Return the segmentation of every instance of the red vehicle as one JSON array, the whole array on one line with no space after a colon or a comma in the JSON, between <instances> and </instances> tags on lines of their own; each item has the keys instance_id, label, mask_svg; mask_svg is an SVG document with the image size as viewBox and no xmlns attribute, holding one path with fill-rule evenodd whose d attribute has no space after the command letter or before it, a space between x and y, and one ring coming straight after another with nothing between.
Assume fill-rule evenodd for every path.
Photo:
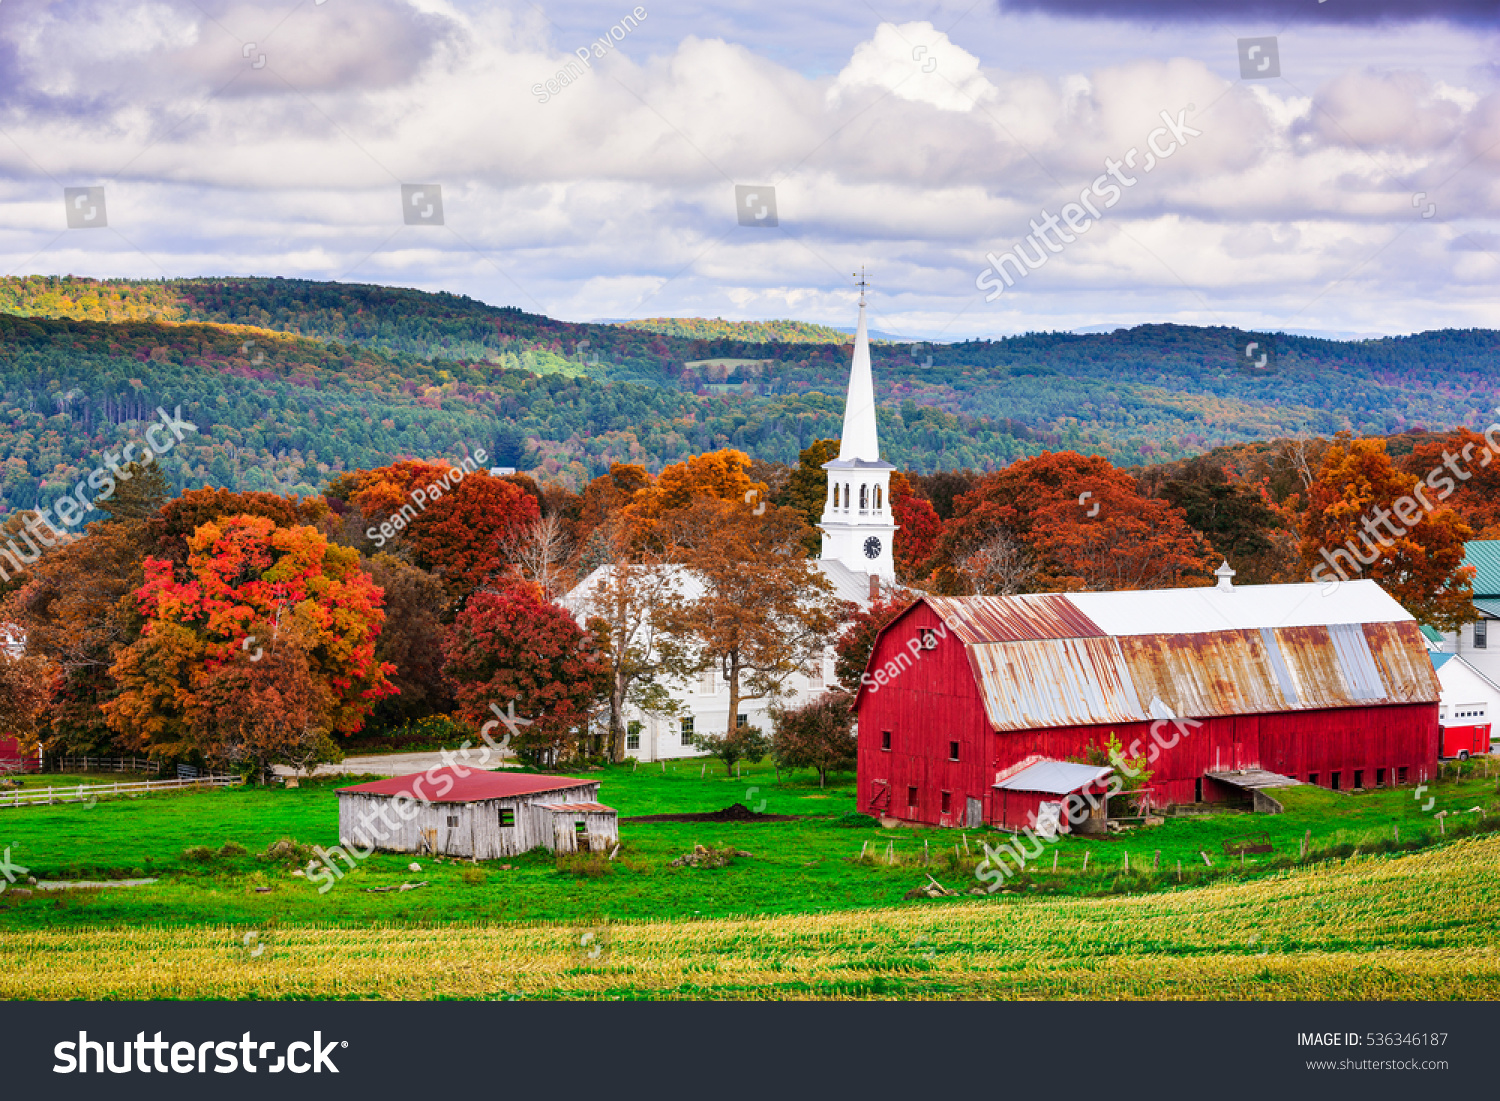
<instances>
[{"instance_id":1,"label":"red vehicle","mask_svg":"<svg viewBox=\"0 0 1500 1101\"><path fill-rule=\"evenodd\" d=\"M1491 729L1485 704L1455 705L1451 710L1444 706L1440 720L1440 757L1464 760L1475 754L1485 754L1490 751Z\"/></svg>"}]
</instances>

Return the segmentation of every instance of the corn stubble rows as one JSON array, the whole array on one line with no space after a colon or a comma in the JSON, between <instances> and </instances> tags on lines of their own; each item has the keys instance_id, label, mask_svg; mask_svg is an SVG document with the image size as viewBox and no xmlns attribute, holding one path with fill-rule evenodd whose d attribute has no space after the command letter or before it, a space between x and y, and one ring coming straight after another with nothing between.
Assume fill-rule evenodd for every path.
<instances>
[{"instance_id":1,"label":"corn stubble rows","mask_svg":"<svg viewBox=\"0 0 1500 1101\"><path fill-rule=\"evenodd\" d=\"M1145 896L1079 900L981 900L826 915L609 925L601 938L564 926L294 927L263 930L246 946L246 930L223 927L117 929L86 934L38 932L0 937L8 966L0 973L0 995L7 999L104 998L777 998L940 997L1487 999L1500 997L1500 839L1491 838L1402 858L1363 858L1262 880Z\"/></svg>"}]
</instances>

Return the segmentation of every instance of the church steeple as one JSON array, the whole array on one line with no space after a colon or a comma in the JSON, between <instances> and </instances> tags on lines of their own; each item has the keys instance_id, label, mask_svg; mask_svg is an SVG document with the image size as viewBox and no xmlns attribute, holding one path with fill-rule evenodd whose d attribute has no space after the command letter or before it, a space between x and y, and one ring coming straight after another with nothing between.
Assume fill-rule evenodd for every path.
<instances>
[{"instance_id":1,"label":"church steeple","mask_svg":"<svg viewBox=\"0 0 1500 1101\"><path fill-rule=\"evenodd\" d=\"M862 270L858 285L860 289L859 310L839 455L840 460L858 459L878 463L880 455L867 327L865 291L868 285Z\"/></svg>"},{"instance_id":2,"label":"church steeple","mask_svg":"<svg viewBox=\"0 0 1500 1101\"><path fill-rule=\"evenodd\" d=\"M821 521L823 559L837 561L855 573L864 573L889 584L895 581L893 542L897 528L892 517L888 482L895 467L880 458L875 402L867 326L865 292L868 285L862 270L857 284L860 288L859 311L839 456L823 466L829 477L829 491Z\"/></svg>"}]
</instances>

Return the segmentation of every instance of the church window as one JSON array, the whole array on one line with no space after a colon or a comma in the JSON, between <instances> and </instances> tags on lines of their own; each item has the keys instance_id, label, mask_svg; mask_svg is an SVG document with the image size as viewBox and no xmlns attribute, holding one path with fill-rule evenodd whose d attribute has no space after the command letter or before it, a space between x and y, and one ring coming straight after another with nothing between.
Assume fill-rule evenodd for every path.
<instances>
[{"instance_id":1,"label":"church window","mask_svg":"<svg viewBox=\"0 0 1500 1101\"><path fill-rule=\"evenodd\" d=\"M877 512L881 511L883 506L883 499L882 486L876 485L874 493L874 505Z\"/></svg>"},{"instance_id":2,"label":"church window","mask_svg":"<svg viewBox=\"0 0 1500 1101\"><path fill-rule=\"evenodd\" d=\"M844 483L844 507L847 511L849 507L850 501L850 487L848 483Z\"/></svg>"},{"instance_id":3,"label":"church window","mask_svg":"<svg viewBox=\"0 0 1500 1101\"><path fill-rule=\"evenodd\" d=\"M839 507L840 503L839 487L837 483L833 483L833 506L835 509Z\"/></svg>"},{"instance_id":4,"label":"church window","mask_svg":"<svg viewBox=\"0 0 1500 1101\"><path fill-rule=\"evenodd\" d=\"M868 509L868 485L862 484L860 489L859 504L860 510L864 511Z\"/></svg>"}]
</instances>

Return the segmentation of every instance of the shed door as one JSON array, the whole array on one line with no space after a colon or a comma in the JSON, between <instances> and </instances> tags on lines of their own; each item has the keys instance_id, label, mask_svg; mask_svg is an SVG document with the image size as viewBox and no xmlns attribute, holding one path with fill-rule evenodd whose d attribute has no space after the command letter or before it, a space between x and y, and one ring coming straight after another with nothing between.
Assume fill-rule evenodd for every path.
<instances>
[{"instance_id":1,"label":"shed door","mask_svg":"<svg viewBox=\"0 0 1500 1101\"><path fill-rule=\"evenodd\" d=\"M982 800L970 796L967 800L965 826L969 828L978 828L982 823Z\"/></svg>"}]
</instances>

